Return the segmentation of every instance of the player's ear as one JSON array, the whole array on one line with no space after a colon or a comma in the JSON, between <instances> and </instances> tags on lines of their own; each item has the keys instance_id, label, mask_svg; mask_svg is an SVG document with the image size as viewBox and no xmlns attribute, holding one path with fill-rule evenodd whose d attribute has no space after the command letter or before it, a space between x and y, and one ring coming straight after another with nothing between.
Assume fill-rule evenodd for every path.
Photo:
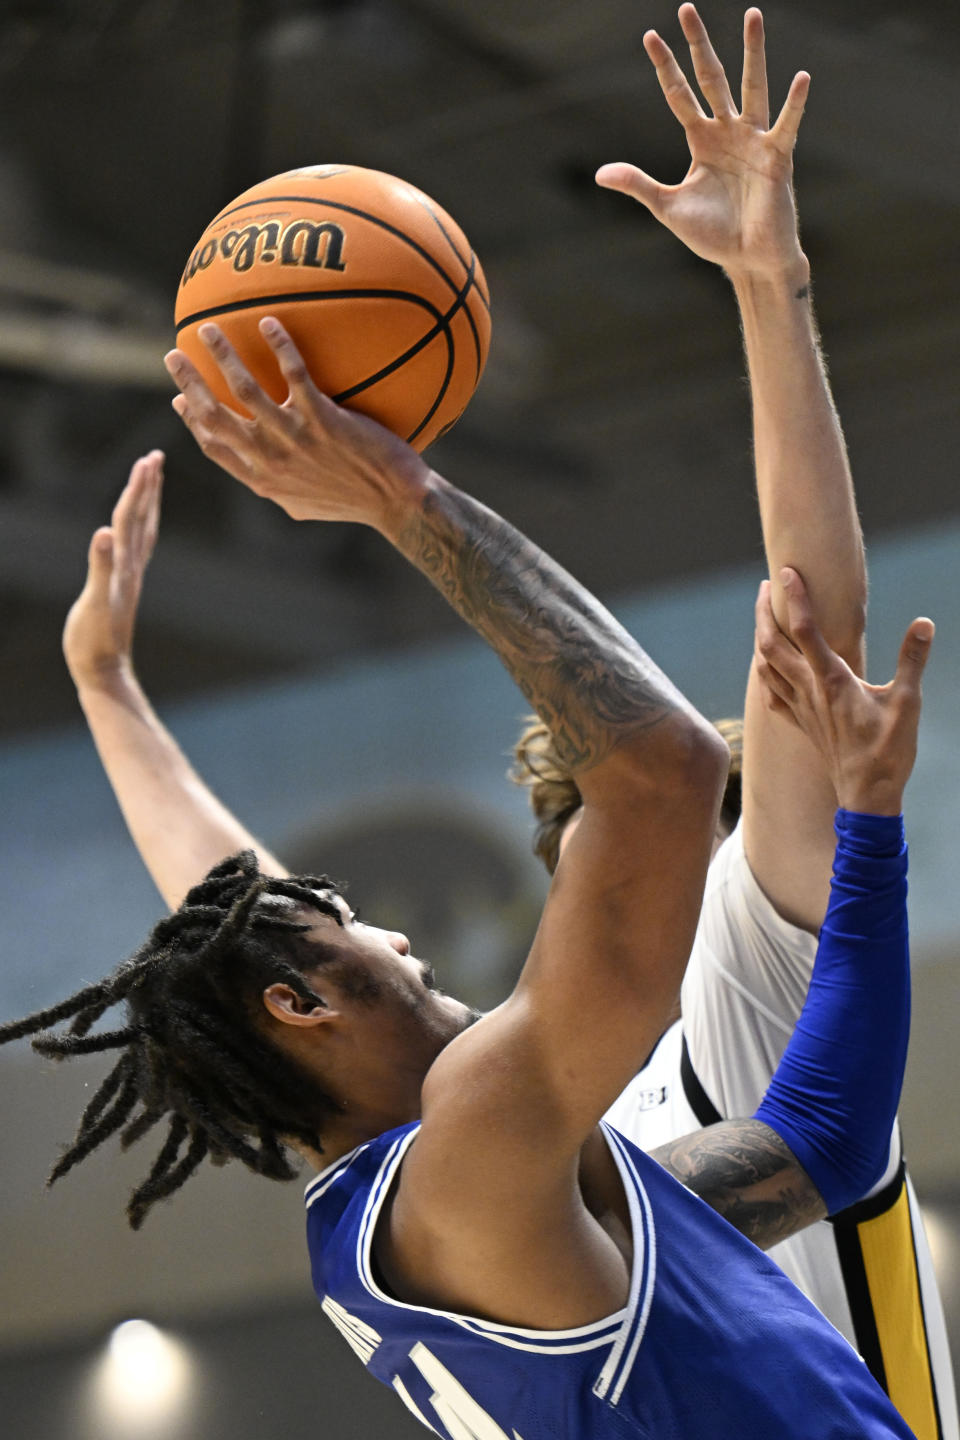
<instances>
[{"instance_id":1,"label":"player's ear","mask_svg":"<svg viewBox=\"0 0 960 1440\"><path fill-rule=\"evenodd\" d=\"M322 1023L334 1013L321 999L320 1004L300 996L290 985L277 981L266 988L262 996L264 1006L272 1017L284 1024L302 1027L311 1027Z\"/></svg>"}]
</instances>

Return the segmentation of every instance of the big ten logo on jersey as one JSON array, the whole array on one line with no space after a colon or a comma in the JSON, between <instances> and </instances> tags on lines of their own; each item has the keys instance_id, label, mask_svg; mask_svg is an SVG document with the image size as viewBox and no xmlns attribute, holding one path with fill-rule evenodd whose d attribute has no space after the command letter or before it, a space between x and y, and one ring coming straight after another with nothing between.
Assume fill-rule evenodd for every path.
<instances>
[{"instance_id":1,"label":"big ten logo on jersey","mask_svg":"<svg viewBox=\"0 0 960 1440\"><path fill-rule=\"evenodd\" d=\"M274 264L342 271L347 267L343 258L344 232L341 226L331 221L319 222L299 218L285 223L272 219L260 224L252 223L240 229L230 228L222 234L213 236L195 250L186 265L181 282L182 289L200 272L206 270L216 261L225 261L238 273L248 272L255 264Z\"/></svg>"},{"instance_id":2,"label":"big ten logo on jersey","mask_svg":"<svg viewBox=\"0 0 960 1440\"><path fill-rule=\"evenodd\" d=\"M664 1085L640 1090L637 1095L637 1107L641 1112L656 1108L666 1102L668 1095L668 1087Z\"/></svg>"}]
</instances>

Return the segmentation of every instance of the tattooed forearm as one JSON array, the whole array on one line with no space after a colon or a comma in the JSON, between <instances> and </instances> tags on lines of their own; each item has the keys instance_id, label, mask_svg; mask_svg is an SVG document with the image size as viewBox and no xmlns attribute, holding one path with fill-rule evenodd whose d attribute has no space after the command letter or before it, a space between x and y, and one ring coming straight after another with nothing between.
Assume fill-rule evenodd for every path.
<instances>
[{"instance_id":1,"label":"tattooed forearm","mask_svg":"<svg viewBox=\"0 0 960 1440\"><path fill-rule=\"evenodd\" d=\"M680 695L632 638L595 599L534 544L478 502L440 481L397 537L396 546L434 583L455 610L487 640L554 735L559 753L572 771L595 764L627 735L659 725L669 713L688 708Z\"/></svg>"},{"instance_id":2,"label":"tattooed forearm","mask_svg":"<svg viewBox=\"0 0 960 1440\"><path fill-rule=\"evenodd\" d=\"M785 1142L770 1128L756 1120L723 1121L681 1138L653 1152L653 1158L761 1248L766 1249L827 1215L827 1210L818 1191Z\"/></svg>"}]
</instances>

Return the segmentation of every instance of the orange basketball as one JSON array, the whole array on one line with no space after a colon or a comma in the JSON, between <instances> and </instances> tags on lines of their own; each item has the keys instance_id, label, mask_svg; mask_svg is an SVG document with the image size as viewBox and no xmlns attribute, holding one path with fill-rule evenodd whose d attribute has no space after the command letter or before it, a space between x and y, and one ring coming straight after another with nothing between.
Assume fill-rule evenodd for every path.
<instances>
[{"instance_id":1,"label":"orange basketball","mask_svg":"<svg viewBox=\"0 0 960 1440\"><path fill-rule=\"evenodd\" d=\"M490 341L489 297L482 269L462 231L446 212L417 188L389 174L353 166L323 165L284 172L243 192L211 221L190 257L179 287L176 309L177 343L201 373L218 399L241 411L197 333L204 321L216 320L262 388L279 403L288 393L272 351L257 329L260 318L274 314L288 329L318 387L338 402L373 417L421 450L456 423L480 380Z\"/></svg>"}]
</instances>

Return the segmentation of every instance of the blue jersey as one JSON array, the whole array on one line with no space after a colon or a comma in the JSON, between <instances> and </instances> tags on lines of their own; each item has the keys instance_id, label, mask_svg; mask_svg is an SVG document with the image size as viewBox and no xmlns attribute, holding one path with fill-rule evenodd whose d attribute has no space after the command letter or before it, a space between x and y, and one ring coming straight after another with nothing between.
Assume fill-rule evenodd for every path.
<instances>
[{"instance_id":1,"label":"blue jersey","mask_svg":"<svg viewBox=\"0 0 960 1440\"><path fill-rule=\"evenodd\" d=\"M335 1162L306 1188L307 1228L314 1286L325 1311L373 1375L394 1390L418 1419L446 1440L728 1440L853 1440L912 1435L852 1348L764 1254L610 1125L602 1127L620 1172L630 1206L634 1257L629 1297L623 1309L589 1325L562 1331L531 1330L396 1301L378 1281L371 1243L384 1200L419 1126L419 1122L385 1133Z\"/></svg>"}]
</instances>

